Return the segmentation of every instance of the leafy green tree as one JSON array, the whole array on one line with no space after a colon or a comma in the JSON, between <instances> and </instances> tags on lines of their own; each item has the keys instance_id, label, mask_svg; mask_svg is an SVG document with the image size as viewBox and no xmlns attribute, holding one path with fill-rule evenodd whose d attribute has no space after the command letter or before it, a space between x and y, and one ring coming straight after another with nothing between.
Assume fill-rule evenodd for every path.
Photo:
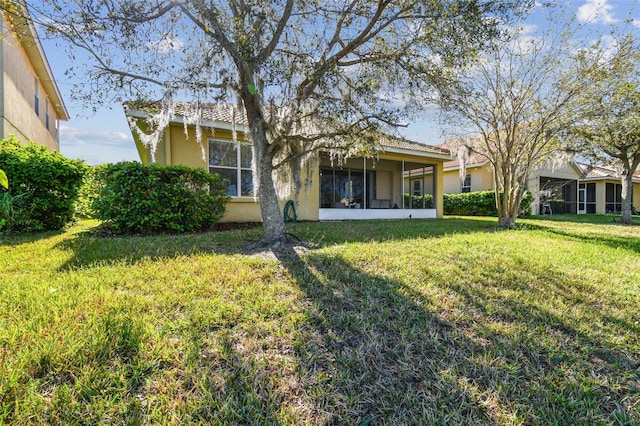
<instances>
[{"instance_id":1,"label":"leafy green tree","mask_svg":"<svg viewBox=\"0 0 640 426\"><path fill-rule=\"evenodd\" d=\"M527 179L534 168L549 160L562 149L558 137L575 117L575 101L586 85L585 75L591 70L586 65L580 72L565 73L574 61L566 52L567 46L572 45L572 32L566 24L558 26L552 23L544 34L532 34L525 32L529 27L522 25L515 28L508 39L497 40L480 58L458 74L457 84L444 87L441 91L440 103L456 128L473 133L473 137L461 138L452 150L457 151L462 165L472 152L484 156L492 166L495 185L494 197L498 214L499 227L505 229L514 228L518 217Z\"/></svg>"},{"instance_id":2,"label":"leafy green tree","mask_svg":"<svg viewBox=\"0 0 640 426\"><path fill-rule=\"evenodd\" d=\"M302 185L299 173L301 166L317 149L348 150L357 147L373 150L379 130L390 130L402 122L435 83L446 78L446 69L464 64L489 39L496 35L497 25L523 6L520 0L352 0L340 1L274 0L184 1L162 0L119 1L115 0L51 0L40 3L41 9L30 4L31 15L46 32L68 42L73 56L86 58L87 69L73 68L70 73L86 74L81 92L89 104L131 100L162 99L160 113L151 115L144 127L153 131L149 136L140 133L141 139L153 147L172 117L175 103L180 100L192 101L193 109L184 120L198 126L207 102L230 102L239 106L232 114L246 113L254 152L254 183L260 203L265 242L271 244L288 241L277 194L286 188L276 188L276 182L290 181L295 191ZM280 174L280 179L274 180L274 172Z\"/></svg>"},{"instance_id":3,"label":"leafy green tree","mask_svg":"<svg viewBox=\"0 0 640 426\"><path fill-rule=\"evenodd\" d=\"M613 48L603 46L601 42L589 50L582 52L578 57L581 67L590 67L594 63L598 64L597 70L591 74L587 90L582 93L581 99L582 107L586 110L585 118L571 128L571 134L577 137L577 148L582 154L595 160L608 162L616 168L621 179L621 223L631 224L632 220L632 201L633 191L632 178L640 163L640 47L630 34L619 40Z\"/></svg>"}]
</instances>

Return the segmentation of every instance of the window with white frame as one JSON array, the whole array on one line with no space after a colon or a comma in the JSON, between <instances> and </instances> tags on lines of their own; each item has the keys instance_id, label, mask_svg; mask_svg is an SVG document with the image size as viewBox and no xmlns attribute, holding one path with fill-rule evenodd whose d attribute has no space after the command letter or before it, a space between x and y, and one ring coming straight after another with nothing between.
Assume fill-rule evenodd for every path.
<instances>
[{"instance_id":1,"label":"window with white frame","mask_svg":"<svg viewBox=\"0 0 640 426\"><path fill-rule=\"evenodd\" d=\"M252 161L252 153L251 144L217 139L209 139L208 143L209 151L209 169L210 173L216 173L228 181L227 194L233 197L254 197L253 180L253 174L251 165Z\"/></svg>"},{"instance_id":2,"label":"window with white frame","mask_svg":"<svg viewBox=\"0 0 640 426\"><path fill-rule=\"evenodd\" d=\"M461 190L462 193L466 193L471 192L471 174L466 174L462 185Z\"/></svg>"}]
</instances>

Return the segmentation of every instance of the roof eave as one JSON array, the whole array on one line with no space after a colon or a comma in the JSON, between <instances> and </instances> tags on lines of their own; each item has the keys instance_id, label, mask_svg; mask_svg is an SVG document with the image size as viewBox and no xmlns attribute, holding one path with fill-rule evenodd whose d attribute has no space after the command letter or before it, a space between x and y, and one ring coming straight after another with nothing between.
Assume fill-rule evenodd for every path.
<instances>
[{"instance_id":1,"label":"roof eave","mask_svg":"<svg viewBox=\"0 0 640 426\"><path fill-rule=\"evenodd\" d=\"M390 147L383 145L377 148L379 152L384 153L389 153L405 155L412 156L427 157L444 161L451 161L454 157L448 154L425 151L419 150L412 150L400 148Z\"/></svg>"},{"instance_id":2,"label":"roof eave","mask_svg":"<svg viewBox=\"0 0 640 426\"><path fill-rule=\"evenodd\" d=\"M222 121L208 120L203 120L200 124L202 127L206 127L219 129L232 131L234 128L233 124ZM127 109L124 114L140 119L145 119L148 114L144 111L133 109ZM242 124L237 124L235 127L236 131L247 134L249 134L249 127ZM184 118L180 116L175 116L170 119L170 124L177 124L184 125Z\"/></svg>"}]
</instances>

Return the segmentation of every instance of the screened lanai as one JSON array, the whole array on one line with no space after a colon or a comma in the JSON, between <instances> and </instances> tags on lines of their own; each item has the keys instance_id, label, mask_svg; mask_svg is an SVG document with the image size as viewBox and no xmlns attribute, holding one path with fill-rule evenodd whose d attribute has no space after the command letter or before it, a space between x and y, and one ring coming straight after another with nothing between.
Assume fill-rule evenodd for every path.
<instances>
[{"instance_id":1,"label":"screened lanai","mask_svg":"<svg viewBox=\"0 0 640 426\"><path fill-rule=\"evenodd\" d=\"M323 153L320 158L320 167L319 216L320 220L367 219L428 218L436 217L435 194L435 164L380 158L374 160L363 157L352 158L339 163Z\"/></svg>"}]
</instances>

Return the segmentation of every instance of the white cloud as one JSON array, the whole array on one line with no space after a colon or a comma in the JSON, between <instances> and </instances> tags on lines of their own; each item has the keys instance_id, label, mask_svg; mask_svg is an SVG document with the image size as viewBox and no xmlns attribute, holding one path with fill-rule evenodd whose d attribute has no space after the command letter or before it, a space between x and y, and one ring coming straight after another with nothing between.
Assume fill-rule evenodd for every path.
<instances>
[{"instance_id":1,"label":"white cloud","mask_svg":"<svg viewBox=\"0 0 640 426\"><path fill-rule=\"evenodd\" d=\"M578 21L582 23L594 23L613 24L620 21L613 16L613 5L609 4L607 0L587 0L583 5L578 8L577 15Z\"/></svg>"},{"instance_id":2,"label":"white cloud","mask_svg":"<svg viewBox=\"0 0 640 426\"><path fill-rule=\"evenodd\" d=\"M97 130L72 127L61 125L60 129L61 139L61 144L68 146L100 146L123 147L133 147L134 142L131 135L123 132L115 131Z\"/></svg>"}]
</instances>

